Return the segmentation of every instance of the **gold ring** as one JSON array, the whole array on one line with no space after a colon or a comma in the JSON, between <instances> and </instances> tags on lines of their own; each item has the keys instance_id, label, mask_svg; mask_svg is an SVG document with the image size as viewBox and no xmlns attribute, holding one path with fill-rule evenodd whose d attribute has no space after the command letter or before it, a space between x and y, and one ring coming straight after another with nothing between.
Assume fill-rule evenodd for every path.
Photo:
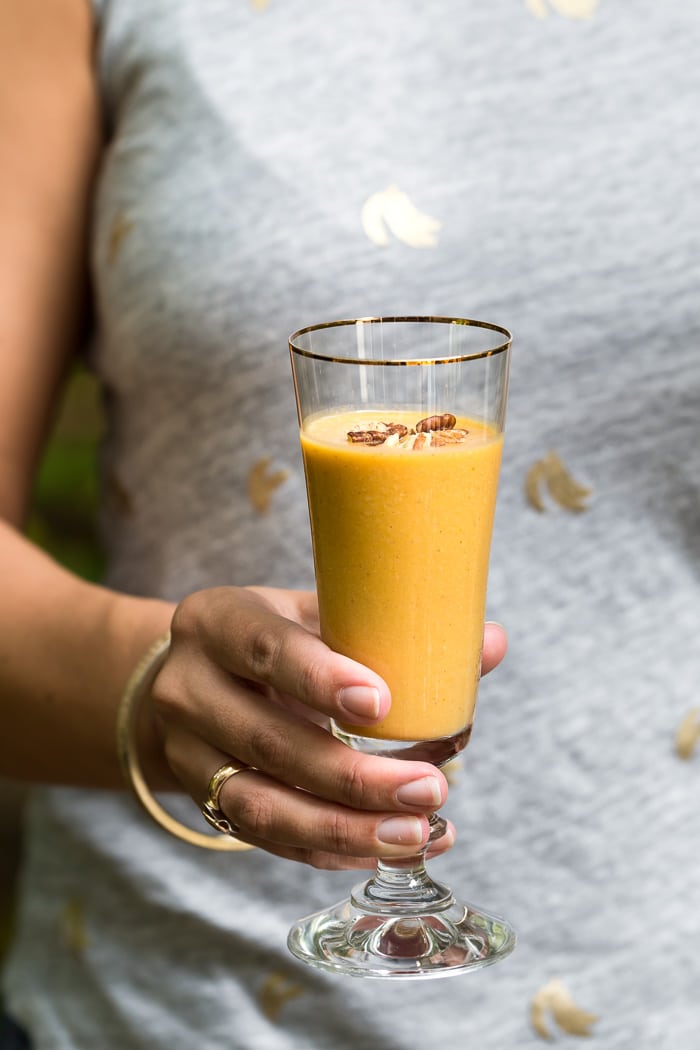
<instances>
[{"instance_id":1,"label":"gold ring","mask_svg":"<svg viewBox=\"0 0 700 1050\"><path fill-rule=\"evenodd\" d=\"M228 819L219 806L220 793L225 783L234 776L253 767L245 765L238 766L232 763L226 763L217 769L210 779L207 791L207 798L200 808L206 821L220 833L234 837L240 832L238 826Z\"/></svg>"}]
</instances>

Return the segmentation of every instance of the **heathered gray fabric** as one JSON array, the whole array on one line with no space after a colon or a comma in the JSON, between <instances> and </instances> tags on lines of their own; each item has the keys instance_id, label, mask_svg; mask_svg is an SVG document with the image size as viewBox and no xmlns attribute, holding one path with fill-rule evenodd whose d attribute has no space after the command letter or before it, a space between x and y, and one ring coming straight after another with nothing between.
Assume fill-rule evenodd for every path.
<instances>
[{"instance_id":1,"label":"heathered gray fabric","mask_svg":"<svg viewBox=\"0 0 700 1050\"><path fill-rule=\"evenodd\" d=\"M700 7L685 0L540 0L336 1L107 0L99 5L99 67L111 133L96 200L93 255L100 328L93 362L108 391L104 525L111 556L108 583L131 592L179 597L192 589L225 582L308 586L312 569L285 336L299 325L340 317L409 312L474 316L506 324L515 334L511 403L492 559L489 613L510 628L509 658L484 684L473 740L454 778L447 810L461 831L457 846L435 871L473 900L508 915L519 931L519 946L507 962L469 977L400 985L323 976L294 963L284 945L291 920L343 896L357 876L305 870L258 852L238 857L206 855L168 838L125 795L69 790L38 791L32 808L19 930L5 979L10 1008L32 1033L37 1050L147 1050L331 1048L529 1050L542 1044L528 1020L531 997L557 977L580 1005L598 1016L589 1044L597 1050L695 1050L700 1042L700 749L685 763L673 750L676 727L700 698L700 182ZM594 494L580 514L561 509L542 486L542 513L524 498L525 474L552 449ZM417 247L401 224L362 227L363 204L392 185L409 197L435 244ZM267 515L253 509L246 492L249 470L263 458L290 476L273 491ZM85 942L67 937L66 916L80 916ZM546 1019L562 1045L572 1040Z\"/></svg>"}]
</instances>

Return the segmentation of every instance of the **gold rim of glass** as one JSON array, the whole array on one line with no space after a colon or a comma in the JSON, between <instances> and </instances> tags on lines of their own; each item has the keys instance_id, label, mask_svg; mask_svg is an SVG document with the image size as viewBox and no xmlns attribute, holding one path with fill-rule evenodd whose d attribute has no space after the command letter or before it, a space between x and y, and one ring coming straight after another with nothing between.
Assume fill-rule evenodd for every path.
<instances>
[{"instance_id":1,"label":"gold rim of glass","mask_svg":"<svg viewBox=\"0 0 700 1050\"><path fill-rule=\"evenodd\" d=\"M289 338L290 351L304 357L346 364L369 366L413 366L433 364L444 364L485 358L505 352L511 348L512 336L509 330L497 324L473 319L451 317L418 315L420 316L407 316L367 317L339 320L307 326L294 332ZM453 356L419 358L402 360L361 358L337 356L307 349L296 344L296 340L307 334L333 328L352 326L360 324L399 324L397 323L432 324L436 323L478 328L493 331L505 337L504 341L497 346L473 353L460 354Z\"/></svg>"}]
</instances>

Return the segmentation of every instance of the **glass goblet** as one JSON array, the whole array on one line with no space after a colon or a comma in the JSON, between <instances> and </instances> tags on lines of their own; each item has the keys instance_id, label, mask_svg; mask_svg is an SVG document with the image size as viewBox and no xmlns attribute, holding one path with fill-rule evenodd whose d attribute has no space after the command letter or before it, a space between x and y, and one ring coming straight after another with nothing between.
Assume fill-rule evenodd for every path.
<instances>
[{"instance_id":1,"label":"glass goblet","mask_svg":"<svg viewBox=\"0 0 700 1050\"><path fill-rule=\"evenodd\" d=\"M488 563L503 438L511 335L498 325L462 319L435 317L388 317L341 321L304 328L289 338L308 497L322 638L329 647L370 667L385 679L393 697L390 712L381 724L366 728L334 723L331 731L349 746L365 753L444 764L466 747L471 731L480 671ZM348 899L297 922L288 934L291 953L312 966L353 975L380 978L429 978L468 971L498 961L513 949L516 937L507 923L475 906L457 902L449 889L427 875L423 851L399 859L379 860L373 877L354 888ZM435 813L430 819L431 841L442 836L446 822Z\"/></svg>"}]
</instances>

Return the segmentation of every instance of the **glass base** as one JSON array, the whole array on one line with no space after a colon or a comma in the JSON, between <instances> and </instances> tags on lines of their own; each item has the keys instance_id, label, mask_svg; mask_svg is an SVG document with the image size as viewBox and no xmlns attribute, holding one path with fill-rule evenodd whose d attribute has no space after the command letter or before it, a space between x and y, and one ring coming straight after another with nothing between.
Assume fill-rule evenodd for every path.
<instances>
[{"instance_id":1,"label":"glass base","mask_svg":"<svg viewBox=\"0 0 700 1050\"><path fill-rule=\"evenodd\" d=\"M393 905L372 899L373 879L353 889L349 899L297 922L289 933L288 946L293 955L304 963L322 969L353 976L383 979L424 979L460 974L492 964L509 955L516 943L515 932L505 921L470 905L457 903L448 888L430 880L420 888L423 901L407 907L406 900Z\"/></svg>"},{"instance_id":2,"label":"glass base","mask_svg":"<svg viewBox=\"0 0 700 1050\"><path fill-rule=\"evenodd\" d=\"M503 919L466 904L457 902L448 888L432 879L425 870L424 849L417 855L378 861L374 876L355 887L348 899L298 921L290 931L287 944L292 954L304 963L328 971L365 978L418 979L456 975L487 966L509 955L517 941L513 930ZM445 764L465 747L471 732L471 724L451 736L427 740L386 740L361 736L333 724L333 734L349 746L364 753L432 762L436 766ZM445 821L435 813L430 818L430 842L444 835Z\"/></svg>"}]
</instances>

